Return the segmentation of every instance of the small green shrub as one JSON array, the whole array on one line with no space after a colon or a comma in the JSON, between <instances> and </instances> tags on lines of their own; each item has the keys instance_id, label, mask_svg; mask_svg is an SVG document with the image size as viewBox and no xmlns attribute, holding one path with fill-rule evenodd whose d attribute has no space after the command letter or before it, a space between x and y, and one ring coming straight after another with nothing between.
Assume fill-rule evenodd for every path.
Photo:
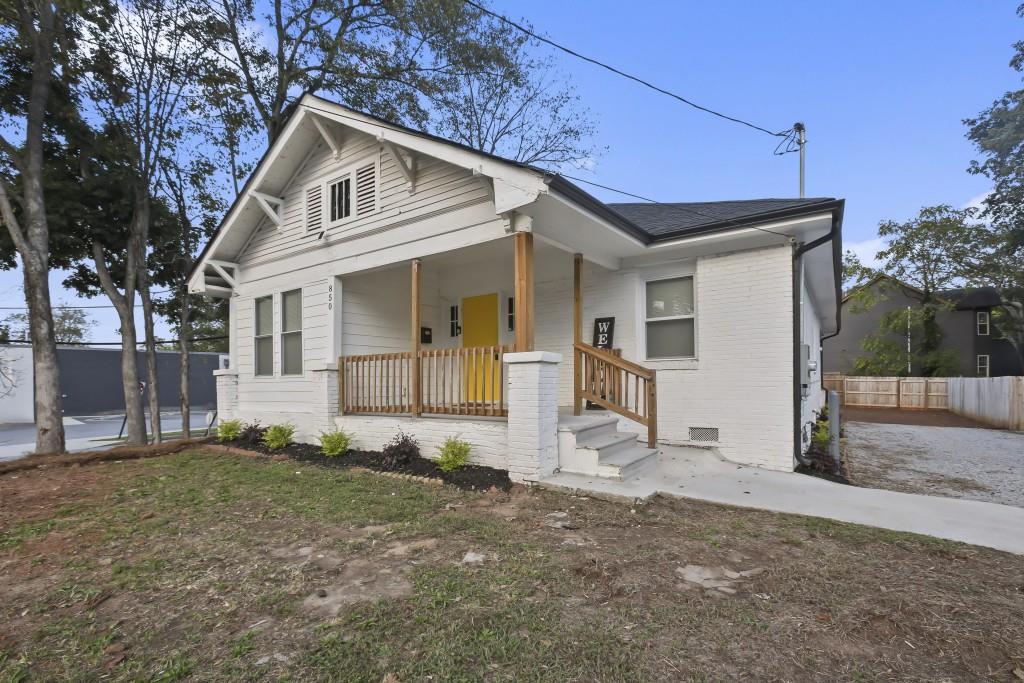
<instances>
[{"instance_id":1,"label":"small green shrub","mask_svg":"<svg viewBox=\"0 0 1024 683\"><path fill-rule=\"evenodd\" d=\"M385 445L382 451L381 466L388 471L398 470L420 457L418 442L411 436L400 431L393 439Z\"/></svg>"},{"instance_id":2,"label":"small green shrub","mask_svg":"<svg viewBox=\"0 0 1024 683\"><path fill-rule=\"evenodd\" d=\"M242 432L243 424L241 420L226 420L219 423L217 429L217 440L221 442L233 441L239 438Z\"/></svg>"},{"instance_id":3,"label":"small green shrub","mask_svg":"<svg viewBox=\"0 0 1024 683\"><path fill-rule=\"evenodd\" d=\"M467 442L456 437L448 437L440 449L440 454L436 462L439 468L445 472L452 472L465 466L468 462L471 450L471 445Z\"/></svg>"},{"instance_id":4,"label":"small green shrub","mask_svg":"<svg viewBox=\"0 0 1024 683\"><path fill-rule=\"evenodd\" d=\"M323 454L328 457L337 457L342 456L348 452L352 438L352 435L342 430L321 433L319 438Z\"/></svg>"},{"instance_id":5,"label":"small green shrub","mask_svg":"<svg viewBox=\"0 0 1024 683\"><path fill-rule=\"evenodd\" d=\"M266 429L262 440L264 445L271 450L279 450L293 443L293 439L295 431L295 426L287 423L271 425Z\"/></svg>"}]
</instances>

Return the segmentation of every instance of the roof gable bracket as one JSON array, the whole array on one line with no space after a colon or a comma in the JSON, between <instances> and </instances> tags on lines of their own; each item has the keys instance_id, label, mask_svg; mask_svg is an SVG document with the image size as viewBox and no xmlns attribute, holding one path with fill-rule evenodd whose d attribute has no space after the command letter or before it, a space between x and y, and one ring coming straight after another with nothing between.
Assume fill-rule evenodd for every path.
<instances>
[{"instance_id":1,"label":"roof gable bracket","mask_svg":"<svg viewBox=\"0 0 1024 683\"><path fill-rule=\"evenodd\" d=\"M261 208L275 225L276 227L280 228L282 224L282 220L281 211L284 200L258 191L251 191L250 196L256 199Z\"/></svg>"},{"instance_id":2,"label":"roof gable bracket","mask_svg":"<svg viewBox=\"0 0 1024 683\"><path fill-rule=\"evenodd\" d=\"M409 156L408 163L406 160L400 148L393 143L385 139L381 136L379 140L395 160L403 177L407 181L408 190L410 195L415 194L416 177L418 168L418 157L413 153L405 150Z\"/></svg>"},{"instance_id":3,"label":"roof gable bracket","mask_svg":"<svg viewBox=\"0 0 1024 683\"><path fill-rule=\"evenodd\" d=\"M322 117L314 114L311 117L315 127L331 150L336 161L341 156L342 146L342 141L337 135L328 129Z\"/></svg>"},{"instance_id":4,"label":"roof gable bracket","mask_svg":"<svg viewBox=\"0 0 1024 683\"><path fill-rule=\"evenodd\" d=\"M206 263L215 270L219 276L233 288L237 287L237 282L235 275L238 269L238 264L210 259ZM230 268L230 273L228 272Z\"/></svg>"},{"instance_id":5,"label":"roof gable bracket","mask_svg":"<svg viewBox=\"0 0 1024 683\"><path fill-rule=\"evenodd\" d=\"M495 203L495 194L494 185L492 179L484 174L481 169L475 167L472 171L474 176L477 180L483 189L491 203Z\"/></svg>"}]
</instances>

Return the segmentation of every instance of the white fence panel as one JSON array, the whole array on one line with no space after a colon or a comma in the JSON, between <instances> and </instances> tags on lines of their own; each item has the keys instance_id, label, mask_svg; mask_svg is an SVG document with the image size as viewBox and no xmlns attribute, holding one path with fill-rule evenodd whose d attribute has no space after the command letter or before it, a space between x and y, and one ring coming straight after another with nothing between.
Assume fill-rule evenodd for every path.
<instances>
[{"instance_id":1,"label":"white fence panel","mask_svg":"<svg viewBox=\"0 0 1024 683\"><path fill-rule=\"evenodd\" d=\"M1024 377L997 377L995 378L949 378L949 409L953 412L993 426L1024 432Z\"/></svg>"}]
</instances>

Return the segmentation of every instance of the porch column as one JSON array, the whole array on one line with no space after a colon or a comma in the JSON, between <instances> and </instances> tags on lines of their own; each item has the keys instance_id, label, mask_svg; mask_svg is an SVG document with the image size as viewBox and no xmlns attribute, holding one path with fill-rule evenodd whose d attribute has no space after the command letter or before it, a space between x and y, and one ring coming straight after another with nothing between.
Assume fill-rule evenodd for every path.
<instances>
[{"instance_id":1,"label":"porch column","mask_svg":"<svg viewBox=\"0 0 1024 683\"><path fill-rule=\"evenodd\" d=\"M216 405L218 422L234 419L237 410L238 398L238 371L234 367L227 369L213 370L216 386Z\"/></svg>"},{"instance_id":2,"label":"porch column","mask_svg":"<svg viewBox=\"0 0 1024 683\"><path fill-rule=\"evenodd\" d=\"M516 481L536 481L552 474L558 467L558 391L560 354L540 351L503 354L503 359L508 371L508 398L507 437L508 468L510 478Z\"/></svg>"},{"instance_id":3,"label":"porch column","mask_svg":"<svg viewBox=\"0 0 1024 683\"><path fill-rule=\"evenodd\" d=\"M574 344L582 343L582 320L583 316L582 307L582 254L575 253L574 261L573 294L574 298L573 317L573 338ZM579 363L579 354L574 348L572 356L573 362L572 370L574 379L574 390L573 399L574 415L579 416L582 411L582 400L580 396L582 385Z\"/></svg>"},{"instance_id":4,"label":"porch column","mask_svg":"<svg viewBox=\"0 0 1024 683\"><path fill-rule=\"evenodd\" d=\"M422 400L420 386L420 328L421 324L420 311L420 269L421 263L420 259L413 259L411 265L411 347L412 353L410 385L412 412L415 417L422 414Z\"/></svg>"},{"instance_id":5,"label":"porch column","mask_svg":"<svg viewBox=\"0 0 1024 683\"><path fill-rule=\"evenodd\" d=\"M533 261L533 232L517 232L514 236L514 265L515 269L514 296L515 304L514 308L515 348L516 352L526 352L534 350L534 284Z\"/></svg>"}]
</instances>

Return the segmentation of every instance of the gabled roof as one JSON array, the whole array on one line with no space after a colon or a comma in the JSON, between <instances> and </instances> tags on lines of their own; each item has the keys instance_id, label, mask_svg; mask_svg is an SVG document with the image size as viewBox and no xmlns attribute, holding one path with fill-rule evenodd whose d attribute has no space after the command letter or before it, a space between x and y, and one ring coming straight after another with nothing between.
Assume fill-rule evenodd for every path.
<instances>
[{"instance_id":1,"label":"gabled roof","mask_svg":"<svg viewBox=\"0 0 1024 683\"><path fill-rule=\"evenodd\" d=\"M990 308L1000 306L1002 302L1001 296L996 288L989 286L954 288L940 290L935 293L935 297L955 305L956 310L971 310L979 308ZM923 295L924 291L893 276L883 273L878 273L866 281L853 287L844 294L842 302L846 303L856 292L884 281L889 281L898 287Z\"/></svg>"},{"instance_id":2,"label":"gabled roof","mask_svg":"<svg viewBox=\"0 0 1024 683\"><path fill-rule=\"evenodd\" d=\"M293 104L277 141L266 151L215 233L196 260L189 281L212 260L216 246L241 218L250 231L263 216L245 200L254 194L279 192L281 181L289 173L277 171L278 181L267 175L280 164L285 172L299 162L300 156L286 151L292 135L299 135L310 115L357 129L391 141L399 147L431 155L442 155L448 161L493 178L496 184L501 180L508 200L495 210L500 213L528 204L544 193L563 196L573 206L591 213L643 246L676 239L757 226L764 223L819 214L830 214L836 235L842 220L843 200L828 198L798 199L768 199L687 203L604 203L562 176L534 166L474 149L469 146L383 119L307 93Z\"/></svg>"}]
</instances>

